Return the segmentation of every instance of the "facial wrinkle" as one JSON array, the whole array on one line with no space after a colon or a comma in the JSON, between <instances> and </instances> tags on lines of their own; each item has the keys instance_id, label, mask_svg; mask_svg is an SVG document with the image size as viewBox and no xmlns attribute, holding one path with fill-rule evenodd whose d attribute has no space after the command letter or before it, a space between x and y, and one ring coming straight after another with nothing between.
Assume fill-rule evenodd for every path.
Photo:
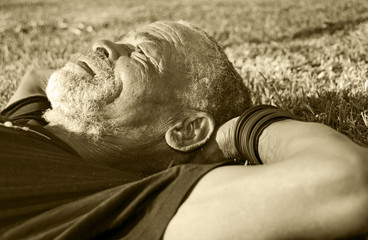
<instances>
[{"instance_id":1,"label":"facial wrinkle","mask_svg":"<svg viewBox=\"0 0 368 240\"><path fill-rule=\"evenodd\" d=\"M178 31L175 31L172 27L167 24L163 23L159 23L162 25L168 28L168 30L169 28L172 33L173 31L173 33L177 38L179 40L178 42L182 47L183 45L183 40L181 36L176 32Z\"/></svg>"},{"instance_id":2,"label":"facial wrinkle","mask_svg":"<svg viewBox=\"0 0 368 240\"><path fill-rule=\"evenodd\" d=\"M163 39L160 42L160 44L155 44L157 47L157 49L155 57L152 57L150 58L153 64L158 70L159 73L162 74L166 72L171 69L169 69L167 68L168 62L170 62L172 50L172 43Z\"/></svg>"},{"instance_id":3,"label":"facial wrinkle","mask_svg":"<svg viewBox=\"0 0 368 240\"><path fill-rule=\"evenodd\" d=\"M143 38L143 43L148 43L148 42L153 44L155 48L156 48L160 51L157 51L161 53L164 47L162 43L162 39L159 38L150 33L146 32L142 32L136 34L135 38L137 41L137 38ZM151 61L151 63L159 73L162 73L163 72L162 68L160 64L161 60L159 60L158 61L157 56L150 55L145 48L141 48L142 51L147 58L150 63Z\"/></svg>"},{"instance_id":4,"label":"facial wrinkle","mask_svg":"<svg viewBox=\"0 0 368 240\"><path fill-rule=\"evenodd\" d=\"M152 42L156 44L156 43L161 41L161 39L148 32L140 32L142 33L138 33L135 38L137 39L138 38L142 38L147 41Z\"/></svg>"},{"instance_id":5,"label":"facial wrinkle","mask_svg":"<svg viewBox=\"0 0 368 240\"><path fill-rule=\"evenodd\" d=\"M149 58L140 53L133 52L131 55L132 59L133 58L140 63L143 67L145 71L148 71L149 68L147 62L149 59Z\"/></svg>"},{"instance_id":6,"label":"facial wrinkle","mask_svg":"<svg viewBox=\"0 0 368 240\"><path fill-rule=\"evenodd\" d=\"M159 23L161 24L161 28L156 26L152 26L152 27L157 30L155 31L164 37L168 46L166 49L171 52L172 48L173 49L175 50L172 52L176 52L179 55L184 55L184 51L183 51L182 47L176 48L175 47L177 44L177 42L180 42L180 45L183 46L183 39L171 28L170 28L166 25ZM164 27L165 28L169 29L169 31L165 31ZM162 60L159 61L162 62Z\"/></svg>"},{"instance_id":7,"label":"facial wrinkle","mask_svg":"<svg viewBox=\"0 0 368 240\"><path fill-rule=\"evenodd\" d=\"M158 27L154 26L151 26L156 30L155 32L162 36L168 43L173 43L175 46L175 42L173 37L164 30Z\"/></svg>"},{"instance_id":8,"label":"facial wrinkle","mask_svg":"<svg viewBox=\"0 0 368 240\"><path fill-rule=\"evenodd\" d=\"M117 38L118 39L114 42L121 41L129 34L125 33L123 34Z\"/></svg>"}]
</instances>

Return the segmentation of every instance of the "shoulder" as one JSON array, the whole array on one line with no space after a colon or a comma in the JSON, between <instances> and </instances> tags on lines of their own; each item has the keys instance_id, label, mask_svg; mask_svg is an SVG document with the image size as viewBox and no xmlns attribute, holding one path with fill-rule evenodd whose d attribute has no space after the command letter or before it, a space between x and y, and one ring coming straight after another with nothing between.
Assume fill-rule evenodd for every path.
<instances>
[{"instance_id":1,"label":"shoulder","mask_svg":"<svg viewBox=\"0 0 368 240\"><path fill-rule=\"evenodd\" d=\"M51 105L46 96L31 96L22 98L14 102L8 106L0 113L0 117L4 118L4 121L10 121L15 124L22 125L26 125L30 120L34 120L42 125L46 125L48 123L42 117L44 111L51 107Z\"/></svg>"},{"instance_id":2,"label":"shoulder","mask_svg":"<svg viewBox=\"0 0 368 240\"><path fill-rule=\"evenodd\" d=\"M18 87L11 98L10 99L6 106L8 106L17 101L24 98L32 96L46 96L45 91L47 84L49 78L54 71L55 70L49 69L37 69L33 68L29 70L28 70L24 76L22 78L20 83Z\"/></svg>"}]
</instances>

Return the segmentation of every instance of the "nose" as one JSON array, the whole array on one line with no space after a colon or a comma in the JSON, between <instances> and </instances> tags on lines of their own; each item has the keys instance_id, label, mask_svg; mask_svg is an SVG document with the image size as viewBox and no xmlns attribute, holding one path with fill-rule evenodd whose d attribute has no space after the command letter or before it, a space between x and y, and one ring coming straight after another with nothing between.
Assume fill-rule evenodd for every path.
<instances>
[{"instance_id":1,"label":"nose","mask_svg":"<svg viewBox=\"0 0 368 240\"><path fill-rule=\"evenodd\" d=\"M99 40L93 44L93 50L96 51L101 51L109 60L113 61L117 60L120 56L129 56L133 50L133 47L126 44L119 44L112 42L108 40Z\"/></svg>"}]
</instances>

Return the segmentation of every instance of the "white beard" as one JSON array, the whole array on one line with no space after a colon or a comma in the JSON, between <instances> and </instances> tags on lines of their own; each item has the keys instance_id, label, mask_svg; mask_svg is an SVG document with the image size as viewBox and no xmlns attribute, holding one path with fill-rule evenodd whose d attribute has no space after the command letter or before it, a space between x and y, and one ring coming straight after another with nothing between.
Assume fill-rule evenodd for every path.
<instances>
[{"instance_id":1,"label":"white beard","mask_svg":"<svg viewBox=\"0 0 368 240\"><path fill-rule=\"evenodd\" d=\"M103 114L102 108L115 99L122 92L122 84L121 80L115 79L114 71L108 60L97 53L91 52L79 53L73 56L72 61L68 63L62 68L53 73L49 80L46 90L47 95L52 105L52 109L47 110L44 115L45 119L50 122L50 125L61 125L71 132L79 133L83 133L91 135L95 138L108 129L107 123L111 124ZM88 64L95 74L94 77L73 62L82 61Z\"/></svg>"}]
</instances>

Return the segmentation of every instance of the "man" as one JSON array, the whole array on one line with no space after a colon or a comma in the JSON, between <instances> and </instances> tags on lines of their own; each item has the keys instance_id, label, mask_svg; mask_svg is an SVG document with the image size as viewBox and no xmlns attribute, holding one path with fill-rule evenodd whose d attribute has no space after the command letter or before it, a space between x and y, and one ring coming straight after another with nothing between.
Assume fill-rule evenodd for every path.
<instances>
[{"instance_id":1,"label":"man","mask_svg":"<svg viewBox=\"0 0 368 240\"><path fill-rule=\"evenodd\" d=\"M95 42L93 52L83 52L75 55L71 61L51 76L47 89L47 96L52 104L52 110L45 112L45 118L51 123L45 127L66 142L71 143L82 158L100 161L104 158L110 166L141 172L141 166L151 173L167 168L173 159L175 164L186 162L193 157L193 150L198 149L208 140L216 125L240 114L251 105L249 90L243 85L242 80L218 45L202 31L183 24L176 24L174 29L164 23L158 23L123 36L115 43L106 40ZM23 88L34 88L36 94L44 94L46 83L40 83L41 87L27 86ZM230 102L236 105L229 109ZM79 146L82 141L87 146ZM14 97L11 102L19 99ZM18 94L23 98L25 94ZM120 160L124 154L124 161ZM195 138L189 139L195 134Z\"/></svg>"},{"instance_id":2,"label":"man","mask_svg":"<svg viewBox=\"0 0 368 240\"><path fill-rule=\"evenodd\" d=\"M241 79L216 43L201 30L183 22L158 22L123 36L118 42L102 41L95 43L93 52L77 54L66 66L52 74L45 90L53 108L43 114L48 123L36 116L42 106L47 105L42 97L44 85L42 78L47 72L32 71L15 94L4 113L4 128L26 131L13 124L25 120L27 127L41 136L33 136L32 141L44 141L51 150L40 149L41 143L27 142L31 148L49 159L45 161L38 156L16 158L18 162L30 167L37 163L36 169L16 169L16 162L4 162L6 176L16 173L2 199L6 212L3 238L65 238L188 239L334 239L368 233L368 188L366 150L340 134L322 125L291 120L278 121L267 126L260 132L255 147L264 166L227 166L232 163L224 158L239 158L240 153L233 141L238 115L251 106L248 90L242 84ZM43 177L27 183L32 189L25 188L19 179L31 180L33 175ZM26 138L11 135L11 129L7 134L17 140ZM2 142L10 149L14 143ZM60 188L50 190L53 185ZM21 194L13 189L25 191Z\"/></svg>"}]
</instances>

